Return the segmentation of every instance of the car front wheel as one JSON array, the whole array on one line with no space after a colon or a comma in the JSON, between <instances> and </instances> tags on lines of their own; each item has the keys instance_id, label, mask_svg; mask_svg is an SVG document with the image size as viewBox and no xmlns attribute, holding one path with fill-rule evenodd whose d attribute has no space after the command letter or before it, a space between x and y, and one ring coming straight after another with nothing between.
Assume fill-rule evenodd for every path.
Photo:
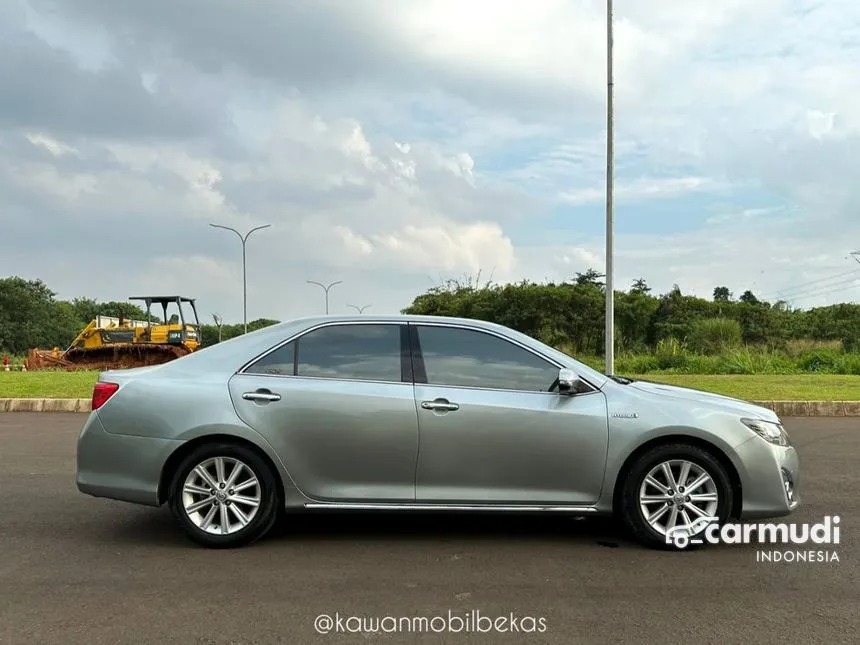
<instances>
[{"instance_id":1,"label":"car front wheel","mask_svg":"<svg viewBox=\"0 0 860 645\"><path fill-rule=\"evenodd\" d=\"M656 446L638 458L630 470L623 485L619 514L626 527L636 540L648 547L673 550L688 549L704 543L703 537L709 524L716 522L721 525L727 520L732 504L732 487L726 470L709 452L698 447L682 444Z\"/></svg>"},{"instance_id":2,"label":"car front wheel","mask_svg":"<svg viewBox=\"0 0 860 645\"><path fill-rule=\"evenodd\" d=\"M243 446L226 443L204 444L191 452L176 469L171 482L168 504L172 514L190 539L197 543L210 548L233 548L247 545L261 538L270 530L278 516L278 497L275 477L267 463L253 451Z\"/></svg>"}]
</instances>

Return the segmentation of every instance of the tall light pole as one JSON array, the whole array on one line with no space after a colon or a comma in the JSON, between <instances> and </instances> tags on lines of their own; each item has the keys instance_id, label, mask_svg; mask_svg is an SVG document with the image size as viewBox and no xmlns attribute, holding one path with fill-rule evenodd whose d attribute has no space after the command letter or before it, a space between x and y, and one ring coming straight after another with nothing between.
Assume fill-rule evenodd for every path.
<instances>
[{"instance_id":1,"label":"tall light pole","mask_svg":"<svg viewBox=\"0 0 860 645\"><path fill-rule=\"evenodd\" d=\"M338 284L342 283L342 281L336 281L329 284L325 285L319 282L308 280L307 282L321 287L325 293L325 298L326 314L330 313L329 312L329 290L334 286Z\"/></svg>"},{"instance_id":2,"label":"tall light pole","mask_svg":"<svg viewBox=\"0 0 860 645\"><path fill-rule=\"evenodd\" d=\"M240 239L242 246L243 291L243 311L244 331L247 335L248 328L247 321L247 296L246 251L246 243L251 234L257 231L270 227L270 224L263 225L253 228L243 236L238 230L230 227L210 223L210 226L227 230L234 232Z\"/></svg>"},{"instance_id":3,"label":"tall light pole","mask_svg":"<svg viewBox=\"0 0 860 645\"><path fill-rule=\"evenodd\" d=\"M606 374L610 375L614 373L615 330L614 325L614 182L614 89L613 48L614 44L613 27L613 0L606 0L607 54L607 135L606 148L607 152L606 183L606 269L605 348Z\"/></svg>"},{"instance_id":4,"label":"tall light pole","mask_svg":"<svg viewBox=\"0 0 860 645\"><path fill-rule=\"evenodd\" d=\"M359 314L363 314L364 310L370 307L372 305L365 305L361 307L359 307L355 305L348 304L347 306L352 308L356 310Z\"/></svg>"}]
</instances>

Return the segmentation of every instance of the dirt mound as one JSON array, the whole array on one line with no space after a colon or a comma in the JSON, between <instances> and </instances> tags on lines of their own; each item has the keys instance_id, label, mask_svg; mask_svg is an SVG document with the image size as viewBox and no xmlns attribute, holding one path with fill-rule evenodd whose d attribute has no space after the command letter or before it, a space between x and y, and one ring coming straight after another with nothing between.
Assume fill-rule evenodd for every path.
<instances>
[{"instance_id":1,"label":"dirt mound","mask_svg":"<svg viewBox=\"0 0 860 645\"><path fill-rule=\"evenodd\" d=\"M190 353L186 348L171 345L137 344L124 344L91 349L73 348L63 353L46 350L33 350L29 352L26 366L28 370L62 369L67 371L86 370L99 370L124 369L162 364Z\"/></svg>"}]
</instances>

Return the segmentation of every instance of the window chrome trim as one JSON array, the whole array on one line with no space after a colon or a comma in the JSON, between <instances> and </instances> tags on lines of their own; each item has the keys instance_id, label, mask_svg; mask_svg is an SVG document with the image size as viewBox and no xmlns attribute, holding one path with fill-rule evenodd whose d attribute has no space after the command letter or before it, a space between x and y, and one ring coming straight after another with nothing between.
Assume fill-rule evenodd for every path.
<instances>
[{"instance_id":1,"label":"window chrome trim","mask_svg":"<svg viewBox=\"0 0 860 645\"><path fill-rule=\"evenodd\" d=\"M582 392L575 394L563 395L556 391L543 391L527 390L509 389L488 387L464 385L450 385L423 383L414 382L413 386L418 387L437 388L451 390L451 389L466 390L484 392L495 392L511 394L524 394L550 396L556 398L578 398L599 393L601 390L591 389L586 392ZM593 387L589 383L585 383L591 388Z\"/></svg>"},{"instance_id":2,"label":"window chrome trim","mask_svg":"<svg viewBox=\"0 0 860 645\"><path fill-rule=\"evenodd\" d=\"M364 383L372 385L390 385L405 386L410 388L414 388L414 383L401 380L381 380L357 378L332 377L320 376L307 376L287 374L259 374L251 372L235 373L234 376L243 376L279 379L309 380L314 381L331 381L355 383Z\"/></svg>"}]
</instances>

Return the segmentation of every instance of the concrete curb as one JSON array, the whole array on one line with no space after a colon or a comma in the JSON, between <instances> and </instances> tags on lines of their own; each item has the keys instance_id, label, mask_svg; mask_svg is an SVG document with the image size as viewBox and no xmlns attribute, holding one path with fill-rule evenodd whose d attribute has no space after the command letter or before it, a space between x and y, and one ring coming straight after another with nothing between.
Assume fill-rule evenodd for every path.
<instances>
[{"instance_id":1,"label":"concrete curb","mask_svg":"<svg viewBox=\"0 0 860 645\"><path fill-rule=\"evenodd\" d=\"M0 412L38 412L51 413L55 412L70 413L89 413L91 410L91 398L83 399L49 398L45 399L35 398L14 398L10 399L0 399Z\"/></svg>"},{"instance_id":2,"label":"concrete curb","mask_svg":"<svg viewBox=\"0 0 860 645\"><path fill-rule=\"evenodd\" d=\"M860 417L860 401L750 401L752 403L772 410L781 417ZM13 399L0 399L0 412L38 412L89 413L91 409L91 399L61 399L15 398Z\"/></svg>"},{"instance_id":3,"label":"concrete curb","mask_svg":"<svg viewBox=\"0 0 860 645\"><path fill-rule=\"evenodd\" d=\"M860 417L860 401L752 401L750 402L772 410L780 417Z\"/></svg>"}]
</instances>

